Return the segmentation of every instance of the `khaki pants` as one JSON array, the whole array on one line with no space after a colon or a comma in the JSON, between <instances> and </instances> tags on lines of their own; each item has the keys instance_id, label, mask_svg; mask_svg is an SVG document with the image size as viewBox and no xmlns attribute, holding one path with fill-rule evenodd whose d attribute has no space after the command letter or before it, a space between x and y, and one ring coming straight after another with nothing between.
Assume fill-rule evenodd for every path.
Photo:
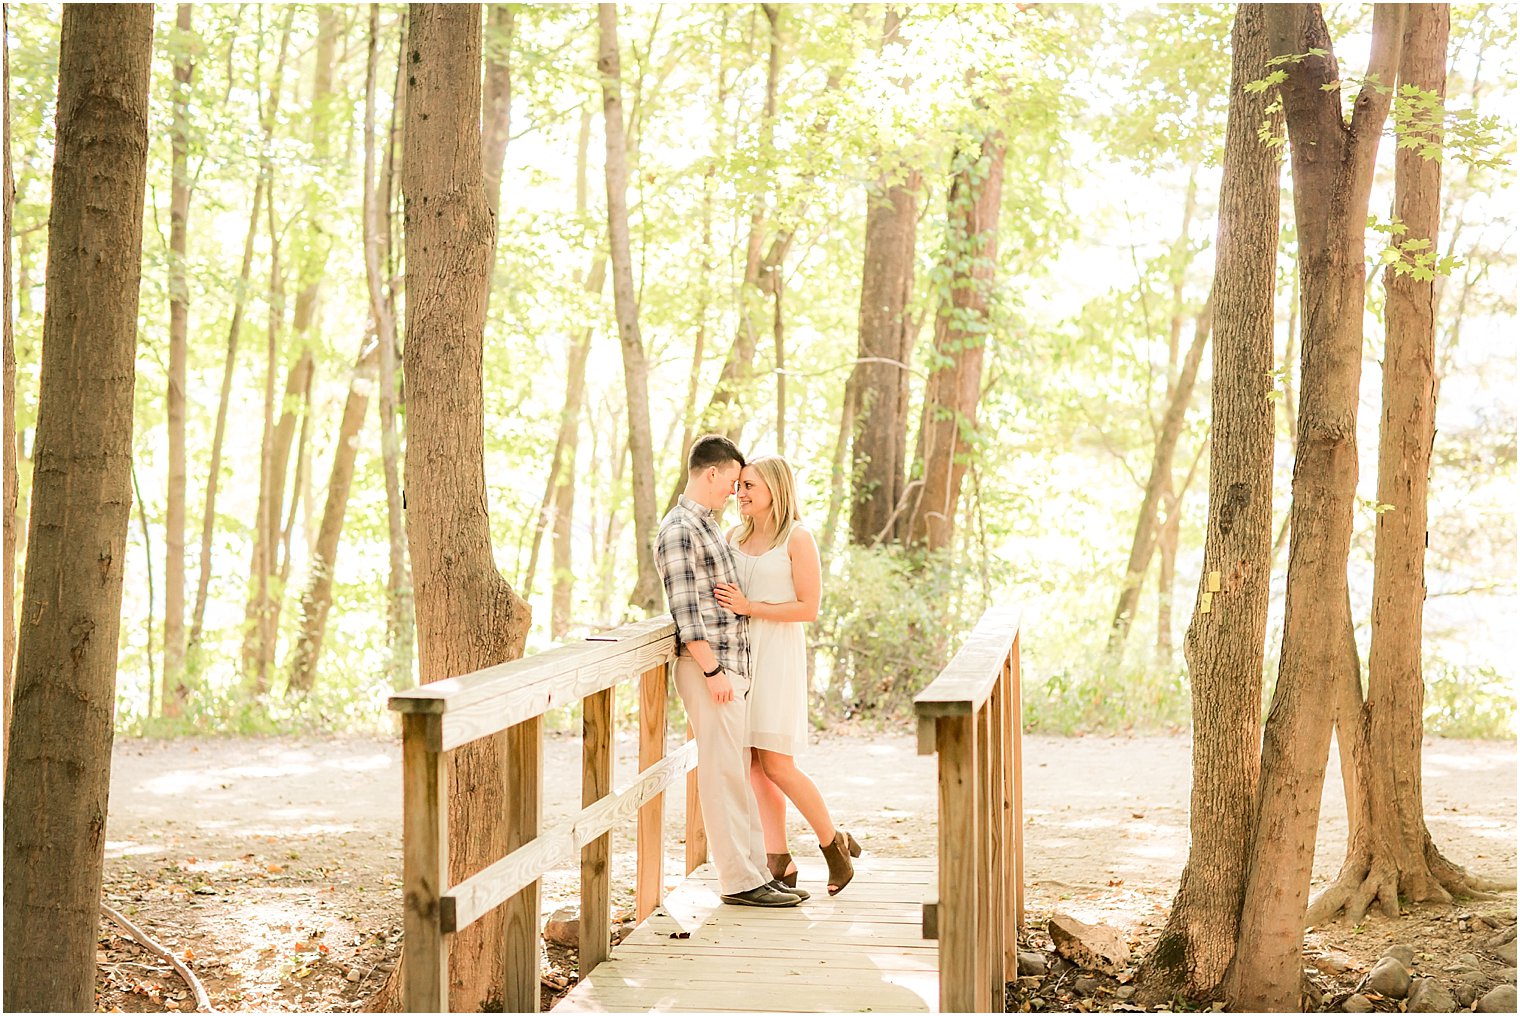
<instances>
[{"instance_id":1,"label":"khaki pants","mask_svg":"<svg viewBox=\"0 0 1520 1016\"><path fill-rule=\"evenodd\" d=\"M698 792L709 847L722 894L744 892L769 882L758 807L749 782L749 750L746 744L749 678L731 675L735 693L735 700L721 706L714 703L700 666L692 658L682 655L676 660L675 683L693 728L698 747Z\"/></svg>"}]
</instances>

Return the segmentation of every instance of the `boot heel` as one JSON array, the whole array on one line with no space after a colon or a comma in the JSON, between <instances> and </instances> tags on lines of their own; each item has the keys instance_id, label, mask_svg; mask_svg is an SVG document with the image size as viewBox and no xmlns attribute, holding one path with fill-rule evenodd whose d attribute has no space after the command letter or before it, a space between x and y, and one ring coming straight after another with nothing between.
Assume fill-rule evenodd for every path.
<instances>
[{"instance_id":1,"label":"boot heel","mask_svg":"<svg viewBox=\"0 0 1520 1016\"><path fill-rule=\"evenodd\" d=\"M854 838L851 834L845 833L849 847L850 855L855 858L859 858L862 854L863 850L858 840Z\"/></svg>"}]
</instances>

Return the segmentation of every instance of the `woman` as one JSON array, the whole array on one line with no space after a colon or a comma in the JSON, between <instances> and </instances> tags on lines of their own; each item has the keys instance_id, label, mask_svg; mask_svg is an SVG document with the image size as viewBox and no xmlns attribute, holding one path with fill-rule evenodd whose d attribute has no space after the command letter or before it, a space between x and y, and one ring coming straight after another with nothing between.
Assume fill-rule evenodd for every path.
<instances>
[{"instance_id":1,"label":"woman","mask_svg":"<svg viewBox=\"0 0 1520 1016\"><path fill-rule=\"evenodd\" d=\"M734 550L740 583L716 586L717 599L728 609L751 618L752 678L749 706L748 742L751 748L751 781L759 806L770 873L788 887L796 887L797 868L787 847L785 809L788 797L814 829L829 869L828 894L835 895L853 879L852 856L860 857L861 847L849 833L835 829L817 786L794 762L807 742L806 653L803 624L817 618L821 591L821 565L814 537L799 522L793 473L784 458L766 455L744 466L737 491L742 523L727 535Z\"/></svg>"}]
</instances>

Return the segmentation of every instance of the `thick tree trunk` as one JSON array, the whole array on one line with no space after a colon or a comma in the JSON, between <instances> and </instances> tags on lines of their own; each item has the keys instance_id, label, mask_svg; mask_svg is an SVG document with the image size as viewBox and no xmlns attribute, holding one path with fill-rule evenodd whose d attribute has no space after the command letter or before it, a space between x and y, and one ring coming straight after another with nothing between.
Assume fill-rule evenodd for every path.
<instances>
[{"instance_id":1,"label":"thick tree trunk","mask_svg":"<svg viewBox=\"0 0 1520 1016\"><path fill-rule=\"evenodd\" d=\"M663 600L660 582L655 570L653 549L656 521L652 446L648 398L648 369L638 321L631 262L626 194L628 173L621 93L621 73L617 34L617 5L599 4L600 41L597 65L602 81L606 144L606 174L610 251L616 317L622 346L629 429L636 546L637 582L629 603L647 615L657 612Z\"/></svg>"},{"instance_id":2,"label":"thick tree trunk","mask_svg":"<svg viewBox=\"0 0 1520 1016\"><path fill-rule=\"evenodd\" d=\"M355 469L360 434L378 370L379 342L367 335L354 368L339 428L322 519L313 548L308 585L301 599L301 618L292 651L288 687L291 692L307 693L313 688L331 602L334 568Z\"/></svg>"},{"instance_id":3,"label":"thick tree trunk","mask_svg":"<svg viewBox=\"0 0 1520 1016\"><path fill-rule=\"evenodd\" d=\"M850 524L853 543L867 546L889 535L906 486L909 383L915 328L906 315L913 291L919 193L922 187L922 174L894 165L867 187L867 214L862 261L862 282L859 312L858 353L850 382L858 396L852 447L853 487ZM886 6L882 42L901 46L900 17L895 6Z\"/></svg>"},{"instance_id":4,"label":"thick tree trunk","mask_svg":"<svg viewBox=\"0 0 1520 1016\"><path fill-rule=\"evenodd\" d=\"M148 99L153 33L152 5L69 5L63 8L58 68L58 98L37 430L31 519L16 669L12 748L4 793L4 1007L7 1011L88 1012L95 1010L95 956L108 798L125 547L131 503L133 397L148 140Z\"/></svg>"},{"instance_id":5,"label":"thick tree trunk","mask_svg":"<svg viewBox=\"0 0 1520 1016\"><path fill-rule=\"evenodd\" d=\"M16 366L13 329L13 299L11 239L15 192L10 155L10 84L8 45L0 53L0 63L3 67L3 170L0 174L0 187L3 191L3 226L4 246L0 256L4 277L0 284L3 295L3 321L0 326L3 331L3 581L3 629L0 633L0 655L3 659L3 684L0 688L0 781L3 777L9 749L11 706L15 658L15 562L17 550L17 507L19 495L18 460L15 421ZM8 6L0 14L0 36L8 36Z\"/></svg>"},{"instance_id":6,"label":"thick tree trunk","mask_svg":"<svg viewBox=\"0 0 1520 1016\"><path fill-rule=\"evenodd\" d=\"M495 233L484 184L480 134L481 16L479 5L412 4L406 50L407 102L403 167L407 280L407 339L403 362L408 388L406 477L408 534L415 579L421 680L429 683L520 657L532 615L529 607L497 571L491 547L485 483L482 361L485 312ZM531 722L455 750L450 761L448 817L450 880L455 883L501 858L526 839L515 819L540 807L537 799L507 801L504 766L510 751L532 751L541 730ZM454 937L451 946L449 1006L453 1011L468 1012L514 1004L530 990L536 1003L538 985L505 985L507 950L538 949L538 894L529 890ZM384 992L392 998L400 979L393 976Z\"/></svg>"},{"instance_id":7,"label":"thick tree trunk","mask_svg":"<svg viewBox=\"0 0 1520 1016\"><path fill-rule=\"evenodd\" d=\"M167 718L182 714L189 691L184 668L186 641L185 616L186 458L186 400L189 292L186 269L191 182L188 164L189 136L188 105L193 69L187 37L182 40L174 64L173 124L171 134L172 183L171 188L169 276L170 312L167 405L169 467L165 517L166 534L164 652L162 711ZM192 3L177 4L176 31L188 37L192 31Z\"/></svg>"},{"instance_id":8,"label":"thick tree trunk","mask_svg":"<svg viewBox=\"0 0 1520 1016\"><path fill-rule=\"evenodd\" d=\"M948 266L951 276L949 298L942 301L936 319L934 343L939 368L929 375L921 420L915 473L922 486L905 497L910 509L898 520L902 542L935 550L950 547L961 486L967 465L968 437L976 432L985 344L998 243L1005 143L1000 134L989 134L976 152L959 151L955 159L956 172L948 198Z\"/></svg>"},{"instance_id":9,"label":"thick tree trunk","mask_svg":"<svg viewBox=\"0 0 1520 1016\"><path fill-rule=\"evenodd\" d=\"M388 142L380 178L376 179L375 130L376 82L379 63L379 5L370 5L365 104L365 155L363 193L366 278L371 316L379 347L377 352L382 463L386 491L388 548L387 621L391 685L399 690L412 685L415 624L409 568L406 554L404 509L400 478L400 443L397 431L397 333L394 286L386 275L391 259L391 197L394 174L394 144ZM399 71L404 62L404 40L398 58L391 136L395 137L395 110L405 104L405 78Z\"/></svg>"},{"instance_id":10,"label":"thick tree trunk","mask_svg":"<svg viewBox=\"0 0 1520 1016\"><path fill-rule=\"evenodd\" d=\"M1300 247L1303 320L1299 433L1293 474L1288 581L1278 679L1263 741L1259 804L1235 960L1227 982L1227 996L1233 1007L1271 1011L1296 1010L1300 1003L1302 938L1333 711L1324 707L1344 682L1359 682L1359 664L1350 615L1347 568L1357 476L1356 424L1361 367L1366 216L1376 152L1392 96L1385 86L1363 86L1348 125L1341 113L1338 73L1331 40L1317 4L1281 4L1267 6L1268 39L1273 55L1305 55L1284 65L1283 102L1291 146L1294 205ZM1392 81L1396 72L1405 6L1390 4L1375 7L1369 82Z\"/></svg>"},{"instance_id":11,"label":"thick tree trunk","mask_svg":"<svg viewBox=\"0 0 1520 1016\"><path fill-rule=\"evenodd\" d=\"M1216 997L1233 955L1243 895L1257 781L1261 689L1267 621L1273 480L1273 404L1267 398L1273 356L1275 269L1279 230L1280 161L1278 153L1257 141L1258 125L1282 119L1266 113L1268 99L1243 87L1264 75L1268 51L1264 4L1242 4L1232 29L1232 67L1214 271L1209 505L1203 571L1184 645L1191 683L1194 721L1191 812L1210 819L1191 823L1189 855L1165 930L1142 965L1141 988L1148 999Z\"/></svg>"}]
</instances>

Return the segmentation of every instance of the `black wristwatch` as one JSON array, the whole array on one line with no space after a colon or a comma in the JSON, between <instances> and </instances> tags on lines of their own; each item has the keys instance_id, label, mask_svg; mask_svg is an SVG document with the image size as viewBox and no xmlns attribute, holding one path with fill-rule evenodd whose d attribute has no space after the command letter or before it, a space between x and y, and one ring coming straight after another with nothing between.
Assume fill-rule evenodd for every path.
<instances>
[{"instance_id":1,"label":"black wristwatch","mask_svg":"<svg viewBox=\"0 0 1520 1016\"><path fill-rule=\"evenodd\" d=\"M704 671L704 677L709 679L717 675L723 671L724 667L720 664L711 671Z\"/></svg>"}]
</instances>

